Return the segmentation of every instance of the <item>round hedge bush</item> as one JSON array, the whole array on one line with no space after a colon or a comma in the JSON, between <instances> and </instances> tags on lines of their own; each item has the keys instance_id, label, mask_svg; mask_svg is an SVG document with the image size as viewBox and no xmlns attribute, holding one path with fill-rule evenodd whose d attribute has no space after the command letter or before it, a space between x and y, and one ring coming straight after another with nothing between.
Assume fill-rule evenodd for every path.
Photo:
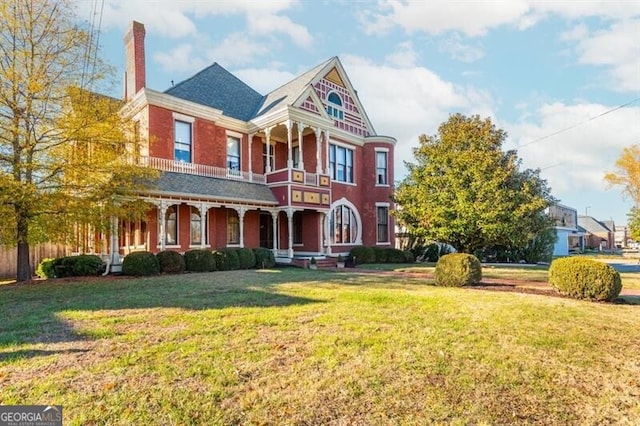
<instances>
[{"instance_id":1,"label":"round hedge bush","mask_svg":"<svg viewBox=\"0 0 640 426\"><path fill-rule=\"evenodd\" d=\"M174 251L166 250L167 251L162 251L156 254L157 259L158 257L160 272L163 273L181 273L185 271L186 267L185 260L183 256L179 253Z\"/></svg>"},{"instance_id":2,"label":"round hedge bush","mask_svg":"<svg viewBox=\"0 0 640 426\"><path fill-rule=\"evenodd\" d=\"M406 258L405 253L401 250L393 248L387 248L385 249L384 249L386 256L386 262L389 263L404 263L406 262Z\"/></svg>"},{"instance_id":3,"label":"round hedge bush","mask_svg":"<svg viewBox=\"0 0 640 426\"><path fill-rule=\"evenodd\" d=\"M259 247L261 248L254 248L253 251L255 255L256 263L256 268L262 269L274 267L276 263L274 255L272 250L265 248Z\"/></svg>"},{"instance_id":4,"label":"round hedge bush","mask_svg":"<svg viewBox=\"0 0 640 426\"><path fill-rule=\"evenodd\" d=\"M210 251L202 249L192 249L184 253L185 269L192 272L206 272L215 271L217 268L217 264L214 255Z\"/></svg>"},{"instance_id":5,"label":"round hedge bush","mask_svg":"<svg viewBox=\"0 0 640 426\"><path fill-rule=\"evenodd\" d=\"M442 256L436 264L435 271L435 285L440 286L453 287L457 287L476 284L481 282L482 278L482 270L480 261L473 255L462 253L453 253Z\"/></svg>"},{"instance_id":6,"label":"round hedge bush","mask_svg":"<svg viewBox=\"0 0 640 426\"><path fill-rule=\"evenodd\" d=\"M370 247L361 246L357 246L352 249L350 253L349 257L352 262L356 264L375 263L376 259L374 250Z\"/></svg>"},{"instance_id":7,"label":"round hedge bush","mask_svg":"<svg viewBox=\"0 0 640 426\"><path fill-rule=\"evenodd\" d=\"M68 256L54 259L49 267L53 268L55 277L60 278L76 276L95 276L99 275L105 271L106 265L98 255L77 255L75 256Z\"/></svg>"},{"instance_id":8,"label":"round hedge bush","mask_svg":"<svg viewBox=\"0 0 640 426\"><path fill-rule=\"evenodd\" d=\"M415 258L414 253L410 250L404 250L403 252L405 260L405 263L413 263L415 262Z\"/></svg>"},{"instance_id":9,"label":"round hedge bush","mask_svg":"<svg viewBox=\"0 0 640 426\"><path fill-rule=\"evenodd\" d=\"M568 257L558 259L553 261L549 269L549 283L562 294L579 299L585 299L603 301L613 301L619 296L622 286L620 274L611 266L601 262L591 259L575 257Z\"/></svg>"},{"instance_id":10,"label":"round hedge bush","mask_svg":"<svg viewBox=\"0 0 640 426\"><path fill-rule=\"evenodd\" d=\"M54 259L50 258L44 258L38 265L36 271L36 275L41 278L54 278L56 277L54 265Z\"/></svg>"},{"instance_id":11,"label":"round hedge bush","mask_svg":"<svg viewBox=\"0 0 640 426\"><path fill-rule=\"evenodd\" d=\"M386 249L381 247L375 246L371 247L371 248L374 254L374 262L371 263L386 263L389 261L388 258L388 253Z\"/></svg>"},{"instance_id":12,"label":"round hedge bush","mask_svg":"<svg viewBox=\"0 0 640 426\"><path fill-rule=\"evenodd\" d=\"M240 268L240 263L238 254L237 250L233 249L221 249L215 251L212 253L216 262L218 269L222 271L232 270L236 270Z\"/></svg>"},{"instance_id":13,"label":"round hedge bush","mask_svg":"<svg viewBox=\"0 0 640 426\"><path fill-rule=\"evenodd\" d=\"M158 258L153 253L145 251L134 252L125 256L122 266L122 274L136 276L145 276L156 275L160 273L160 268Z\"/></svg>"},{"instance_id":14,"label":"round hedge bush","mask_svg":"<svg viewBox=\"0 0 640 426\"><path fill-rule=\"evenodd\" d=\"M236 250L239 258L239 269L253 269L256 265L256 259L253 250L246 248L240 248Z\"/></svg>"}]
</instances>

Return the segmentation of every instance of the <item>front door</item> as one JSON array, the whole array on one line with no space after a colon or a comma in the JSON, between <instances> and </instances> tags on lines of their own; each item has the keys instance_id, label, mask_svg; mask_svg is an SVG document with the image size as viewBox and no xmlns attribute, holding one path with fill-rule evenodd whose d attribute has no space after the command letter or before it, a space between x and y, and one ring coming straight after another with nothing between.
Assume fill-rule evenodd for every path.
<instances>
[{"instance_id":1,"label":"front door","mask_svg":"<svg viewBox=\"0 0 640 426\"><path fill-rule=\"evenodd\" d=\"M267 212L260 212L260 247L272 249L273 247L273 220L271 214Z\"/></svg>"}]
</instances>

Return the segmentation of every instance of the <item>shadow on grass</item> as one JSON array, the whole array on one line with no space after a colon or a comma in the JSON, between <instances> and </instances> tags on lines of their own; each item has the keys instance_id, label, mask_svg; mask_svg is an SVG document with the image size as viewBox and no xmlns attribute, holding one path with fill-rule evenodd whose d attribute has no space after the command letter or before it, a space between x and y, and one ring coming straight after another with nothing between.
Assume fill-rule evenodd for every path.
<instances>
[{"instance_id":1,"label":"shadow on grass","mask_svg":"<svg viewBox=\"0 0 640 426\"><path fill-rule=\"evenodd\" d=\"M192 310L236 308L268 308L319 303L323 301L289 295L278 291L278 285L291 281L315 281L318 277L303 271L238 271L156 276L143 278L99 277L43 281L36 284L7 286L0 289L0 347L25 344L71 342L91 339L85 335L78 334L71 323L59 317L59 313L66 311L90 311L159 308L178 308ZM47 351L26 351L23 356L45 355ZM12 352L5 355L11 357L20 357ZM0 363L4 359L0 353Z\"/></svg>"},{"instance_id":2,"label":"shadow on grass","mask_svg":"<svg viewBox=\"0 0 640 426\"><path fill-rule=\"evenodd\" d=\"M74 353L84 353L90 351L87 349L78 349L56 350L20 350L12 351L0 352L0 362L9 362L41 356L48 356L57 354Z\"/></svg>"}]
</instances>

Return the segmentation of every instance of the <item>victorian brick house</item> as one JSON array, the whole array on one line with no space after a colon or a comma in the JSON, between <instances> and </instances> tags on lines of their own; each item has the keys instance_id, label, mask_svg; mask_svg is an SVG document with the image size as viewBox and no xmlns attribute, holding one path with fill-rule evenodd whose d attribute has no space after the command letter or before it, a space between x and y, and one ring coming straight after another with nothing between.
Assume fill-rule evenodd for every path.
<instances>
[{"instance_id":1,"label":"victorian brick house","mask_svg":"<svg viewBox=\"0 0 640 426\"><path fill-rule=\"evenodd\" d=\"M140 145L139 160L141 165L161 170L161 175L153 190L140 195L153 206L145 220L134 222L121 221L118 228L119 254L135 250L158 251L168 249L182 252L191 248L264 247L272 249L280 260L286 261L295 257L347 254L355 245L392 247L394 224L390 199L394 176L394 138L377 135L339 59L331 58L274 91L263 96L216 63L161 93L145 86L144 25L134 22L125 37L126 63L124 114L133 120Z\"/></svg>"}]
</instances>

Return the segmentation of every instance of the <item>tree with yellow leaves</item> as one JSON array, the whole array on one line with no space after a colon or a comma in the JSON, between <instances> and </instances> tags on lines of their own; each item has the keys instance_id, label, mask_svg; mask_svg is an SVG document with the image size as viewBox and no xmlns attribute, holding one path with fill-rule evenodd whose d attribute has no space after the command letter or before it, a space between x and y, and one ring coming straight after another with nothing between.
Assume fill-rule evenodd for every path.
<instances>
[{"instance_id":1,"label":"tree with yellow leaves","mask_svg":"<svg viewBox=\"0 0 640 426\"><path fill-rule=\"evenodd\" d=\"M31 279L31 266L29 262L29 244L46 241L67 242L75 226L90 223L98 229L105 225L109 216L122 214L122 200L130 197L152 176L148 169L136 167L131 155L137 148L127 141L127 124L120 112L122 102L91 92L99 85L109 81L112 71L97 57L95 41L90 32L79 24L72 5L66 0L55 1L37 0L8 0L0 4L0 103L0 244L18 246L17 282Z\"/></svg>"},{"instance_id":2,"label":"tree with yellow leaves","mask_svg":"<svg viewBox=\"0 0 640 426\"><path fill-rule=\"evenodd\" d=\"M621 186L623 189L623 194L632 200L633 206L631 210L628 214L629 221L628 225L633 239L640 240L640 148L637 144L624 148L622 153L615 164L615 171L605 174L605 181L614 186Z\"/></svg>"}]
</instances>

